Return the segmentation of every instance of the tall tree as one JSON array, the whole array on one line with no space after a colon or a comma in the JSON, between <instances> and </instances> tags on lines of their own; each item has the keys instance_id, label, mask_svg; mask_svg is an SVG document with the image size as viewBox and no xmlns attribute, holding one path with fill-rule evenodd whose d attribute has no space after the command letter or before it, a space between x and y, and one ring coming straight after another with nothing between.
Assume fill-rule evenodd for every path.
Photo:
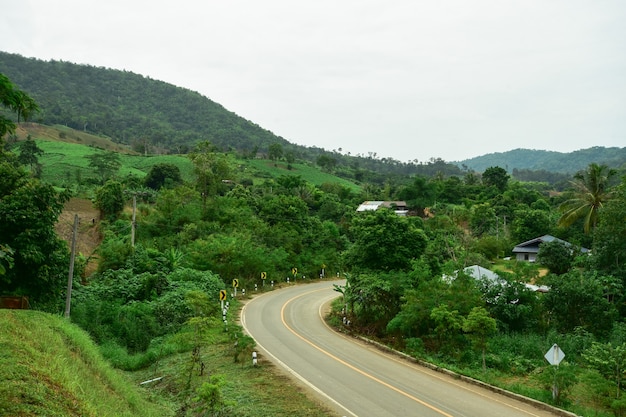
<instances>
[{"instance_id":1,"label":"tall tree","mask_svg":"<svg viewBox=\"0 0 626 417\"><path fill-rule=\"evenodd\" d=\"M38 173L40 172L38 157L44 154L43 150L37 146L36 142L28 134L26 141L20 143L20 153L18 159L19 162L24 165L28 165L33 176L39 177Z\"/></svg>"},{"instance_id":2,"label":"tall tree","mask_svg":"<svg viewBox=\"0 0 626 417\"><path fill-rule=\"evenodd\" d=\"M103 185L116 174L121 166L120 157L118 153L112 152L99 152L85 157L90 160L89 167L93 168L98 175L101 183Z\"/></svg>"},{"instance_id":3,"label":"tall tree","mask_svg":"<svg viewBox=\"0 0 626 417\"><path fill-rule=\"evenodd\" d=\"M179 167L170 163L160 163L153 165L144 180L144 184L148 187L157 190L166 185L175 186L182 183L182 179Z\"/></svg>"},{"instance_id":4,"label":"tall tree","mask_svg":"<svg viewBox=\"0 0 626 417\"><path fill-rule=\"evenodd\" d=\"M411 260L419 258L425 250L427 242L426 234L413 223L410 219L396 215L393 210L383 208L372 212L365 212L361 213L353 219L351 230L354 242L346 255L346 263L354 267L382 271L397 271L408 270L411 265Z\"/></svg>"},{"instance_id":5,"label":"tall tree","mask_svg":"<svg viewBox=\"0 0 626 417\"><path fill-rule=\"evenodd\" d=\"M4 74L0 73L0 104L17 115L17 124L22 120L27 120L35 113L40 110L34 100L25 93L15 87L9 79ZM16 127L15 123L4 115L0 114L0 138L4 137L5 134L14 132Z\"/></svg>"},{"instance_id":6,"label":"tall tree","mask_svg":"<svg viewBox=\"0 0 626 417\"><path fill-rule=\"evenodd\" d=\"M482 367L484 372L486 369L486 363L485 358L488 338L496 332L497 328L497 324L495 319L491 317L486 309L482 307L474 307L466 318L463 323L463 329L469 336L472 340L475 346L481 350L482 356Z\"/></svg>"},{"instance_id":7,"label":"tall tree","mask_svg":"<svg viewBox=\"0 0 626 417\"><path fill-rule=\"evenodd\" d=\"M615 188L614 198L607 202L599 213L599 220L593 236L593 257L595 268L601 270L619 277L626 283L626 177L620 186Z\"/></svg>"},{"instance_id":8,"label":"tall tree","mask_svg":"<svg viewBox=\"0 0 626 417\"><path fill-rule=\"evenodd\" d=\"M15 156L7 152L0 151L0 220L0 246L4 252L5 273L0 276L0 293L30 296L35 303L52 299L61 295L69 263L69 253L66 243L57 236L54 228L63 207L69 196L65 193L61 194L57 193L52 186L30 177L23 169L15 164Z\"/></svg>"},{"instance_id":9,"label":"tall tree","mask_svg":"<svg viewBox=\"0 0 626 417\"><path fill-rule=\"evenodd\" d=\"M125 200L124 200L122 184L117 181L109 180L101 187L96 190L95 203L94 202L95 207L99 209L102 217L106 217L112 219L116 219L122 211L124 207Z\"/></svg>"},{"instance_id":10,"label":"tall tree","mask_svg":"<svg viewBox=\"0 0 626 417\"><path fill-rule=\"evenodd\" d=\"M583 228L586 235L597 225L598 217L598 211L611 196L610 190L611 180L618 172L605 165L600 165L593 163L584 170L574 175L574 179L571 183L573 190L572 196L567 200L561 204L559 208L562 213L562 215L558 221L558 226L569 227L579 219L583 219Z\"/></svg>"},{"instance_id":11,"label":"tall tree","mask_svg":"<svg viewBox=\"0 0 626 417\"><path fill-rule=\"evenodd\" d=\"M510 177L505 169L495 166L497 167L490 167L485 170L482 175L483 183L487 186L494 186L498 191L503 192L507 188L509 177Z\"/></svg>"},{"instance_id":12,"label":"tall tree","mask_svg":"<svg viewBox=\"0 0 626 417\"><path fill-rule=\"evenodd\" d=\"M275 161L275 162L281 158L282 158L283 154L283 148L281 144L277 143L273 143L269 145L268 152L269 159Z\"/></svg>"},{"instance_id":13,"label":"tall tree","mask_svg":"<svg viewBox=\"0 0 626 417\"><path fill-rule=\"evenodd\" d=\"M226 159L225 155L217 153L215 148L209 141L205 141L198 144L193 152L188 155L194 166L194 170L197 180L197 190L201 193L204 211L206 208L206 201L209 196L213 196L218 192L220 184L225 180L229 179L230 173L230 167Z\"/></svg>"}]
</instances>

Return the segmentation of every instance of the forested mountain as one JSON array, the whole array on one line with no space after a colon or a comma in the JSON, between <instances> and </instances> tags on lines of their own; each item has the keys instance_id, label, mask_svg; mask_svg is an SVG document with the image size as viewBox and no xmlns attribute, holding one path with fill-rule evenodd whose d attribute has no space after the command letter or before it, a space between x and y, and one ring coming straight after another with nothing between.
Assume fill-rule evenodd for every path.
<instances>
[{"instance_id":1,"label":"forested mountain","mask_svg":"<svg viewBox=\"0 0 626 417\"><path fill-rule=\"evenodd\" d=\"M58 124L110 137L115 141L130 144L143 151L145 147L184 153L197 142L206 140L223 149L252 150L255 146L264 150L272 143L289 144L286 140L237 115L198 93L133 73L59 61L43 61L6 53L0 53L0 71L9 77L16 85L29 93L43 110L36 121L46 124Z\"/></svg>"},{"instance_id":2,"label":"forested mountain","mask_svg":"<svg viewBox=\"0 0 626 417\"><path fill-rule=\"evenodd\" d=\"M245 155L270 154L270 145L281 145L277 157L290 161L299 159L315 163L339 176L359 181L383 184L389 180L389 176L461 176L470 171L483 172L487 167L497 166L506 168L516 179L554 183L563 182L563 174L571 174L594 162L617 168L626 162L626 149L596 147L567 154L547 151L519 149L503 153L495 153L453 163L423 155L424 160L404 162L380 156L373 152L363 155L351 155L319 148L295 145L250 121L243 118L196 92L130 72L59 61L45 61L0 51L0 73L7 75L15 85L29 94L39 105L41 112L33 121L48 125L59 124L90 133L109 137L115 142L129 145L139 152L147 154L172 153L187 153L199 142L207 140L223 151L233 150Z\"/></svg>"},{"instance_id":3,"label":"forested mountain","mask_svg":"<svg viewBox=\"0 0 626 417\"><path fill-rule=\"evenodd\" d=\"M481 172L492 166L499 166L514 174L518 171L544 171L565 174L572 174L582 170L592 162L618 168L626 164L626 148L613 147L609 148L596 146L587 149L583 149L568 153L540 150L518 149L505 152L493 153L458 162L458 166L465 166L474 171Z\"/></svg>"}]
</instances>

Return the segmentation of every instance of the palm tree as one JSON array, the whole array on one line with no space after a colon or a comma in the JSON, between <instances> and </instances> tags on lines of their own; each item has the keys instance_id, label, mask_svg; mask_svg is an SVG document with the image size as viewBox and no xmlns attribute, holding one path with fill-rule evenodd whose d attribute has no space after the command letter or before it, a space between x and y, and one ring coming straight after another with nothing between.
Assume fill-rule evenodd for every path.
<instances>
[{"instance_id":1,"label":"palm tree","mask_svg":"<svg viewBox=\"0 0 626 417\"><path fill-rule=\"evenodd\" d=\"M584 232L587 234L596 226L598 218L598 211L611 196L610 185L610 180L618 172L605 165L599 165L595 163L591 163L586 170L581 171L574 175L574 179L571 183L574 189L572 197L561 204L559 208L562 214L558 221L558 226L568 227L581 218L584 219Z\"/></svg>"}]
</instances>

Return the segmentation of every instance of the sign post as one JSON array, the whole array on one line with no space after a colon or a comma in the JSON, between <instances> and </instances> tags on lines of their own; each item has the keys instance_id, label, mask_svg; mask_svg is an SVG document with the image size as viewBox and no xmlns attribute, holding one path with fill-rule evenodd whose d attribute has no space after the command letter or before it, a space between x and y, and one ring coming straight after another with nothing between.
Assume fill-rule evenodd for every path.
<instances>
[{"instance_id":1,"label":"sign post","mask_svg":"<svg viewBox=\"0 0 626 417\"><path fill-rule=\"evenodd\" d=\"M224 302L226 299L227 295L227 291L225 290L220 290L219 297L221 304L221 308L223 312L224 310Z\"/></svg>"},{"instance_id":2,"label":"sign post","mask_svg":"<svg viewBox=\"0 0 626 417\"><path fill-rule=\"evenodd\" d=\"M265 272L261 272L262 286L266 285L265 284L265 281L267 277L267 273Z\"/></svg>"},{"instance_id":3,"label":"sign post","mask_svg":"<svg viewBox=\"0 0 626 417\"><path fill-rule=\"evenodd\" d=\"M554 344L543 357L552 365L557 367L554 371L554 378L552 394L554 400L558 397L558 389L556 377L557 377L558 366L565 356L564 352L560 348L557 344Z\"/></svg>"},{"instance_id":4,"label":"sign post","mask_svg":"<svg viewBox=\"0 0 626 417\"><path fill-rule=\"evenodd\" d=\"M233 289L234 287L234 295L236 298L237 294L237 288L239 285L239 283L238 279L233 279L232 284Z\"/></svg>"}]
</instances>

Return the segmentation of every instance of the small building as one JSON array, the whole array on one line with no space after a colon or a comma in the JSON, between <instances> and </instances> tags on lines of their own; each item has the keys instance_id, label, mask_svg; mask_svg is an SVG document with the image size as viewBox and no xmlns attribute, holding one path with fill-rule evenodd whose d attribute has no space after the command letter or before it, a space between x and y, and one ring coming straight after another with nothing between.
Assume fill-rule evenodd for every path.
<instances>
[{"instance_id":1,"label":"small building","mask_svg":"<svg viewBox=\"0 0 626 417\"><path fill-rule=\"evenodd\" d=\"M492 284L508 285L506 280L501 277L495 272L483 267L477 265L473 265L463 269L463 272L467 275L477 280L483 279L488 281ZM536 292L545 293L549 291L549 287L536 285L528 283L524 283L524 286L531 291ZM450 277L444 276L443 278L448 281L451 281Z\"/></svg>"},{"instance_id":2,"label":"small building","mask_svg":"<svg viewBox=\"0 0 626 417\"><path fill-rule=\"evenodd\" d=\"M537 259L537 255L539 251L539 246L543 243L558 241L563 243L574 251L575 246L570 243L550 235L545 235L519 244L514 247L512 251L515 255L517 261L522 261L535 262ZM580 253L588 253L589 249L580 247Z\"/></svg>"},{"instance_id":3,"label":"small building","mask_svg":"<svg viewBox=\"0 0 626 417\"><path fill-rule=\"evenodd\" d=\"M366 201L359 205L356 211L358 212L371 211L375 211L381 208L389 208L394 210L397 215L402 216L406 216L408 212L406 202L402 201Z\"/></svg>"}]
</instances>

